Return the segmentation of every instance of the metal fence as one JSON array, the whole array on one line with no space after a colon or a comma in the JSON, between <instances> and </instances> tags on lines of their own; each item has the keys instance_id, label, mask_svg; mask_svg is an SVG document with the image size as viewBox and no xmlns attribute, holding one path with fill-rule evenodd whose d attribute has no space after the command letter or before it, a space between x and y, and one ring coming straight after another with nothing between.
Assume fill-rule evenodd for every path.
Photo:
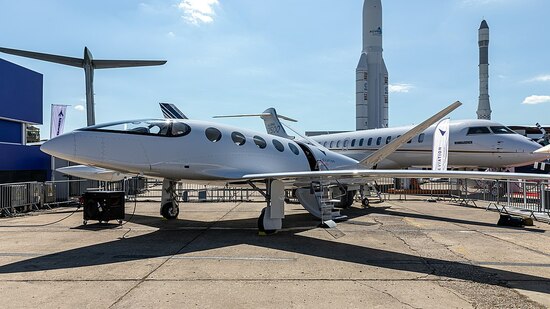
<instances>
[{"instance_id":1,"label":"metal fence","mask_svg":"<svg viewBox=\"0 0 550 309\"><path fill-rule=\"evenodd\" d=\"M418 198L439 199L465 205L494 207L500 210L506 207L514 207L522 210L545 213L550 217L550 184L546 182L530 182L514 180L504 181L489 180L479 181L463 179L401 179L385 178L376 180L375 188L380 191L382 197L389 200L393 199L404 200ZM0 215L9 216L23 212L78 202L78 198L86 191L95 190L124 191L128 199L134 199L140 201L160 201L162 194L162 181L138 177L117 182L102 182L87 180L72 180L0 184ZM177 188L178 195L182 202L229 202L263 200L263 196L258 192L249 188L218 187L194 184L178 183Z\"/></svg>"}]
</instances>

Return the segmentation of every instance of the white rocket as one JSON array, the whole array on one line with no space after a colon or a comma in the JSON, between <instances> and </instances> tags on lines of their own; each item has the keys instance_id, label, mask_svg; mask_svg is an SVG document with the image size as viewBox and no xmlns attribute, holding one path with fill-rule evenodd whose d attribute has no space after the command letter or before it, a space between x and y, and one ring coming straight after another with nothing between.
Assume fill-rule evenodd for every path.
<instances>
[{"instance_id":1,"label":"white rocket","mask_svg":"<svg viewBox=\"0 0 550 309\"><path fill-rule=\"evenodd\" d=\"M363 8L363 44L361 56L356 71L356 130L360 130L378 128L388 127L388 73L382 55L382 11L381 0L365 0Z\"/></svg>"},{"instance_id":2,"label":"white rocket","mask_svg":"<svg viewBox=\"0 0 550 309\"><path fill-rule=\"evenodd\" d=\"M479 97L477 113L478 119L491 119L491 112L489 96L488 89L489 69L488 58L489 36L489 28L486 21L484 19L479 26L478 33L479 57Z\"/></svg>"}]
</instances>

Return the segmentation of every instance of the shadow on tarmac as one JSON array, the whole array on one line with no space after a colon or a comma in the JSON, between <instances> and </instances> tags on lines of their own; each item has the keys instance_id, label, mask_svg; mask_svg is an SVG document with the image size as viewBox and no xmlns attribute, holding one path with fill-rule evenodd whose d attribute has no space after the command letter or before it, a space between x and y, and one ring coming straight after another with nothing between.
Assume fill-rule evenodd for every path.
<instances>
[{"instance_id":1,"label":"shadow on tarmac","mask_svg":"<svg viewBox=\"0 0 550 309\"><path fill-rule=\"evenodd\" d=\"M243 244L274 249L306 255L376 267L413 272L481 283L508 287L507 283L512 282L514 287L544 293L550 293L550 282L548 278L501 270L460 262L424 257L378 249L368 248L350 244L339 243L335 240L322 240L301 235L298 233L311 228L290 229L269 237L261 237L250 231L256 227L256 219L225 220L218 222L205 222L180 219L168 221L158 217L135 215L131 222L158 228L155 232L59 252L0 266L0 274L21 273L75 268L109 264L192 253ZM285 217L285 225L312 225L312 217L308 214L292 214ZM408 216L438 220L444 219L436 217L383 210L388 214ZM444 221L472 224L474 222L446 218ZM365 211L351 209L352 216L359 213L364 215ZM97 227L88 225L85 229L92 231Z\"/></svg>"}]
</instances>

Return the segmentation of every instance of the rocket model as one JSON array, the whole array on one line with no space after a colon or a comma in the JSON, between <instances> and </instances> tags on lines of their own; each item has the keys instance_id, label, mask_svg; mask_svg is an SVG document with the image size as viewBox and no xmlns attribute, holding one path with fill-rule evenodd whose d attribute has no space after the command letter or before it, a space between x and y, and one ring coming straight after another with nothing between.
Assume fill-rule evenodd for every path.
<instances>
[{"instance_id":1,"label":"rocket model","mask_svg":"<svg viewBox=\"0 0 550 309\"><path fill-rule=\"evenodd\" d=\"M491 119L491 113L489 97L488 90L488 80L489 76L488 71L488 57L489 35L489 28L485 20L483 20L478 31L479 59L479 97L477 113L478 119Z\"/></svg>"},{"instance_id":2,"label":"rocket model","mask_svg":"<svg viewBox=\"0 0 550 309\"><path fill-rule=\"evenodd\" d=\"M363 43L361 56L356 71L356 130L360 130L378 128L388 127L388 73L382 55L382 13L381 0L365 0L363 7Z\"/></svg>"}]
</instances>

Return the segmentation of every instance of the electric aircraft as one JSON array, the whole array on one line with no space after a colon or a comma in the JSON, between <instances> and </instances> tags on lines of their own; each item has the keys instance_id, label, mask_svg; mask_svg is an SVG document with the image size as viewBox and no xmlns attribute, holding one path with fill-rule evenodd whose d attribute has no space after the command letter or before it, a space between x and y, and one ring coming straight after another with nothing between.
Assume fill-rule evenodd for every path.
<instances>
[{"instance_id":1,"label":"electric aircraft","mask_svg":"<svg viewBox=\"0 0 550 309\"><path fill-rule=\"evenodd\" d=\"M343 184L365 183L365 179L386 177L415 178L421 177L491 179L537 179L550 180L550 175L490 172L410 170L380 170L365 168L383 160L384 156L377 152L359 161L319 146L231 126L196 120L180 120L155 119L123 121L87 127L53 138L42 145L41 150L53 156L78 163L104 168L128 174L153 176L164 179L160 212L166 219L176 219L179 213L175 184L180 180L197 183L214 184L248 185L260 191L266 198L266 207L262 210L258 222L260 232L271 233L281 229L284 216L284 188L298 188L304 196L300 201L304 208L330 226L335 225L334 221L343 217L323 195L332 186ZM461 103L455 102L382 148L395 149L458 107Z\"/></svg>"}]
</instances>

